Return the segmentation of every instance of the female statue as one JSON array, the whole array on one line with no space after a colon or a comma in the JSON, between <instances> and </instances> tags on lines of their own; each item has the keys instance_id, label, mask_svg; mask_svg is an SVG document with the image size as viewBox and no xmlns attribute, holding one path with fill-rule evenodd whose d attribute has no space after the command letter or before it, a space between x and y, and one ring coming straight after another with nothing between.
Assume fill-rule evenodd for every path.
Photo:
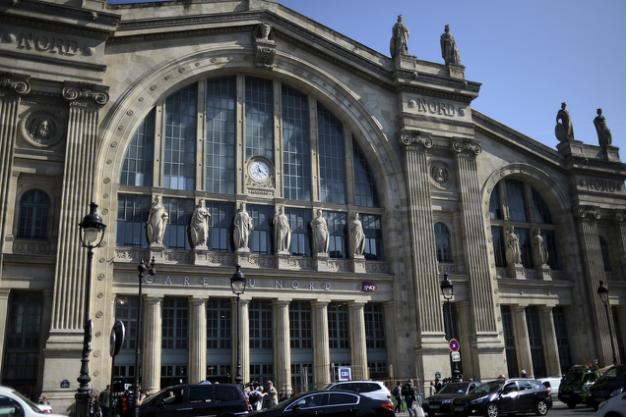
<instances>
[{"instance_id":1,"label":"female statue","mask_svg":"<svg viewBox=\"0 0 626 417\"><path fill-rule=\"evenodd\" d=\"M327 255L329 248L329 233L327 223L322 214L322 210L317 208L315 218L311 222L311 226L313 233L314 254L320 254Z\"/></svg>"},{"instance_id":2,"label":"female statue","mask_svg":"<svg viewBox=\"0 0 626 417\"><path fill-rule=\"evenodd\" d=\"M205 249L207 248L207 242L209 235L209 223L211 216L210 212L205 206L205 200L200 200L192 215L190 225L190 237L194 248Z\"/></svg>"},{"instance_id":3,"label":"female statue","mask_svg":"<svg viewBox=\"0 0 626 417\"><path fill-rule=\"evenodd\" d=\"M365 237L362 224L359 214L355 213L349 227L350 233L350 246L352 253L354 257L362 257L364 252Z\"/></svg>"},{"instance_id":4,"label":"female statue","mask_svg":"<svg viewBox=\"0 0 626 417\"><path fill-rule=\"evenodd\" d=\"M518 235L514 232L514 228L512 225L508 230L506 234L505 240L506 244L506 260L509 265L520 264L522 263L521 257L521 253L519 239Z\"/></svg>"},{"instance_id":5,"label":"female statue","mask_svg":"<svg viewBox=\"0 0 626 417\"><path fill-rule=\"evenodd\" d=\"M148 220L146 224L147 237L150 245L161 246L163 245L163 240L167 222L169 217L163 204L162 203L162 198L160 195L156 195L150 210Z\"/></svg>"},{"instance_id":6,"label":"female statue","mask_svg":"<svg viewBox=\"0 0 626 417\"><path fill-rule=\"evenodd\" d=\"M279 206L276 214L274 217L275 248L277 254L289 254L290 249L291 237L291 231L289 222L288 218L284 213L284 206Z\"/></svg>"},{"instance_id":7,"label":"female statue","mask_svg":"<svg viewBox=\"0 0 626 417\"><path fill-rule=\"evenodd\" d=\"M245 252L249 251L248 244L249 237L253 227L253 222L251 217L246 210L246 203L242 203L236 214L234 219L233 242L236 251Z\"/></svg>"}]
</instances>

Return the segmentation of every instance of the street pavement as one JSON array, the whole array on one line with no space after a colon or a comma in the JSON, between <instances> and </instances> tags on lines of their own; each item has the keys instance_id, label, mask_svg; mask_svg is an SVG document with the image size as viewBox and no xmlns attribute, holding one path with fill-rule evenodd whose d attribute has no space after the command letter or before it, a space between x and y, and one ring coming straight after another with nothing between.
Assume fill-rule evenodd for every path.
<instances>
[{"instance_id":1,"label":"street pavement","mask_svg":"<svg viewBox=\"0 0 626 417\"><path fill-rule=\"evenodd\" d=\"M574 409L568 409L567 406L559 401L555 401L553 408L549 412L547 417L590 417L595 416L594 412L591 408L579 406ZM408 417L408 412L403 412L395 415L398 417Z\"/></svg>"}]
</instances>

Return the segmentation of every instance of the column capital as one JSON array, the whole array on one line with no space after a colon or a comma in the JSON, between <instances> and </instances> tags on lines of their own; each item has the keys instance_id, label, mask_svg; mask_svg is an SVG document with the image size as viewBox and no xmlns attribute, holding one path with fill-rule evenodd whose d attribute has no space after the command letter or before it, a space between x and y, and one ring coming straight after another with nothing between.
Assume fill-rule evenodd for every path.
<instances>
[{"instance_id":1,"label":"column capital","mask_svg":"<svg viewBox=\"0 0 626 417\"><path fill-rule=\"evenodd\" d=\"M279 307L289 306L289 304L293 301L290 299L273 299L272 302L273 305Z\"/></svg>"},{"instance_id":2,"label":"column capital","mask_svg":"<svg viewBox=\"0 0 626 417\"><path fill-rule=\"evenodd\" d=\"M615 210L613 213L614 218L618 223L622 224L626 224L626 211L624 210Z\"/></svg>"},{"instance_id":3,"label":"column capital","mask_svg":"<svg viewBox=\"0 0 626 417\"><path fill-rule=\"evenodd\" d=\"M8 298L9 295L11 290L10 288L0 288L0 298Z\"/></svg>"},{"instance_id":4,"label":"column capital","mask_svg":"<svg viewBox=\"0 0 626 417\"><path fill-rule=\"evenodd\" d=\"M28 76L23 76L10 73L0 73L0 92L6 91L20 95L25 95L31 92L31 86L29 81L30 77Z\"/></svg>"},{"instance_id":5,"label":"column capital","mask_svg":"<svg viewBox=\"0 0 626 417\"><path fill-rule=\"evenodd\" d=\"M349 308L354 310L363 309L364 307L367 303L366 301L350 301L348 304Z\"/></svg>"},{"instance_id":6,"label":"column capital","mask_svg":"<svg viewBox=\"0 0 626 417\"><path fill-rule=\"evenodd\" d=\"M163 296L148 295L144 295L145 299L144 302L148 304L160 304L162 301L163 300Z\"/></svg>"},{"instance_id":7,"label":"column capital","mask_svg":"<svg viewBox=\"0 0 626 417\"><path fill-rule=\"evenodd\" d=\"M190 297L190 301L193 306L199 306L205 304L207 300L206 297L201 296L197 295L193 295Z\"/></svg>"},{"instance_id":8,"label":"column capital","mask_svg":"<svg viewBox=\"0 0 626 417\"><path fill-rule=\"evenodd\" d=\"M597 207L592 206L588 205L578 205L574 207L574 216L580 220L585 221L594 222L601 219L601 215Z\"/></svg>"},{"instance_id":9,"label":"column capital","mask_svg":"<svg viewBox=\"0 0 626 417\"><path fill-rule=\"evenodd\" d=\"M467 155L471 157L475 157L483 151L478 141L470 139L464 138L454 138L451 143L451 149L455 154L460 155Z\"/></svg>"},{"instance_id":10,"label":"column capital","mask_svg":"<svg viewBox=\"0 0 626 417\"><path fill-rule=\"evenodd\" d=\"M430 133L414 130L403 129L400 133L400 140L401 144L408 148L417 149L421 149L426 150L432 148L433 144L432 137Z\"/></svg>"},{"instance_id":11,"label":"column capital","mask_svg":"<svg viewBox=\"0 0 626 417\"><path fill-rule=\"evenodd\" d=\"M104 106L109 100L109 96L107 92L108 87L104 86L99 86L88 84L83 84L65 83L62 92L63 98L70 103L70 105L86 106L90 104L94 104L100 107Z\"/></svg>"},{"instance_id":12,"label":"column capital","mask_svg":"<svg viewBox=\"0 0 626 417\"><path fill-rule=\"evenodd\" d=\"M327 307L330 303L330 301L324 300L314 300L312 301L311 302L311 306L314 308L323 308Z\"/></svg>"}]
</instances>

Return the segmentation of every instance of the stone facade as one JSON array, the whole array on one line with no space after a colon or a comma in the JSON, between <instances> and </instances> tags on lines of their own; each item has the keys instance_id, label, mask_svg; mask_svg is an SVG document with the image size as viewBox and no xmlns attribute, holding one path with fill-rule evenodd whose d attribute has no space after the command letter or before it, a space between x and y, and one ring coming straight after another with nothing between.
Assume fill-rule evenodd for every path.
<instances>
[{"instance_id":1,"label":"stone facade","mask_svg":"<svg viewBox=\"0 0 626 417\"><path fill-rule=\"evenodd\" d=\"M543 353L544 373L557 377L561 371L559 355L565 331L571 363L612 363L608 323L596 290L601 280L610 286L611 324L617 346L626 345L626 170L615 147L587 145L577 140L562 142L556 151L470 108L481 84L464 79L463 65L426 62L401 52L391 59L269 0L198 1L110 6L95 0L79 2L26 0L15 2L2 0L0 36L0 351L3 382L8 380L6 342L13 293L42 294L38 362L34 386L61 407L73 401L82 345L83 299L90 296L94 335L90 364L93 387L102 389L112 377L108 335L114 322L116 298L137 294L135 264L154 255L158 273L144 285L143 386L151 392L160 388L164 297L175 295L189 299L188 379L204 379L208 362L206 346L207 306L216 298L233 298L228 280L238 262L251 282L239 305L244 381L250 380L250 307L255 300L271 300L273 338L271 352L275 384L284 396L293 392L290 334L290 305L297 300L311 303L313 385L330 383L329 310L333 303L347 303L349 349L347 353L355 378L369 378L366 305L374 302L384 307L386 378L432 379L435 371L451 374L439 281L445 271L455 285L453 302L465 376L485 379L508 373L507 351L515 352L516 366L532 374L537 345ZM317 163L311 166L312 188L306 208L361 213L354 200L353 146L359 148L374 175L379 204L368 212L381 218L385 259L342 258L172 249L165 247L124 247L117 245L118 193L129 191L119 182L126 151L138 127L150 112L155 111L154 149L163 148L163 100L180 89L196 82L201 95L207 79L218 75L235 77L237 126L242 125L245 76L269 79L275 92L284 84L307 94L310 115L321 105L341 120L346 138L345 161L346 205L322 202ZM503 180L525 183L526 205L538 192L550 211L559 266L514 264L507 268L499 262L492 227L514 222ZM274 166L268 181L256 183L248 177L243 128L236 127L236 179L232 203L290 204L283 194L280 112L274 109ZM96 251L92 276L86 277L86 252L80 247L78 224L92 200L97 203L107 227L103 243ZM48 228L38 239L25 239L19 226L26 192L40 188L49 199ZM451 260L438 262L439 248L433 226L442 222L449 232ZM154 155L153 186L146 195L166 194L158 152ZM210 199L216 196L203 190L202 152L198 152L195 199ZM317 118L310 116L311 161L318 160ZM565 330L555 317L554 308L565 311ZM538 339L532 332L536 310L541 334ZM490 206L494 191L501 195L500 208ZM503 305L510 309L512 328L503 319ZM84 294L85 279L91 279L92 294ZM507 346L507 328L514 334L514 345ZM280 94L274 95L275 109L280 109ZM62 380L70 380L70 389L60 388ZM500 218L491 217L492 210L503 210Z\"/></svg>"}]
</instances>

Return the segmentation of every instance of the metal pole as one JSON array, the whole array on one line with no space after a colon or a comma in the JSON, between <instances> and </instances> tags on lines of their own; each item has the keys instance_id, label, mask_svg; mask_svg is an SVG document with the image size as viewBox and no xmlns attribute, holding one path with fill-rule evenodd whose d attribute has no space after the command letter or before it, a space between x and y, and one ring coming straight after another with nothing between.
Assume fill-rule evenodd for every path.
<instances>
[{"instance_id":1,"label":"metal pole","mask_svg":"<svg viewBox=\"0 0 626 417\"><path fill-rule=\"evenodd\" d=\"M91 282L91 271L94 252L93 251L94 247L90 245L86 245L88 251L87 256L87 273L85 291L84 309L83 313L84 319L84 334L80 373L77 379L79 383L79 387L75 396L76 402L76 417L84 417L89 415L89 409L91 393L89 371L89 355L91 350L92 328L92 323L89 317Z\"/></svg>"},{"instance_id":2,"label":"metal pole","mask_svg":"<svg viewBox=\"0 0 626 417\"><path fill-rule=\"evenodd\" d=\"M141 351L141 347L143 331L142 312L143 314L142 289L143 274L140 264L140 270L138 274L138 308L137 329L137 333L135 351L135 371L134 382L135 400L134 415L135 417L139 416L139 408L140 406L138 401L140 397L140 390L141 366L139 362L139 359Z\"/></svg>"},{"instance_id":3,"label":"metal pole","mask_svg":"<svg viewBox=\"0 0 626 417\"><path fill-rule=\"evenodd\" d=\"M608 300L606 304L605 302L605 310L609 332L610 339L612 352L613 364L613 365L617 365L617 361L616 350L614 344L612 328L610 318L609 309L609 305Z\"/></svg>"},{"instance_id":4,"label":"metal pole","mask_svg":"<svg viewBox=\"0 0 626 417\"><path fill-rule=\"evenodd\" d=\"M450 334L448 338L449 342L454 336L453 332L454 328L452 309L451 303L450 300L446 300L447 302L448 308L449 324L449 328ZM458 367L458 362L451 361L452 365L452 374L453 380L454 382L458 381L458 376L459 372Z\"/></svg>"},{"instance_id":5,"label":"metal pole","mask_svg":"<svg viewBox=\"0 0 626 417\"><path fill-rule=\"evenodd\" d=\"M240 296L241 295L237 294L236 320L237 326L237 365L235 377L235 384L241 385L243 381L242 375L241 356L241 346L240 323Z\"/></svg>"}]
</instances>

